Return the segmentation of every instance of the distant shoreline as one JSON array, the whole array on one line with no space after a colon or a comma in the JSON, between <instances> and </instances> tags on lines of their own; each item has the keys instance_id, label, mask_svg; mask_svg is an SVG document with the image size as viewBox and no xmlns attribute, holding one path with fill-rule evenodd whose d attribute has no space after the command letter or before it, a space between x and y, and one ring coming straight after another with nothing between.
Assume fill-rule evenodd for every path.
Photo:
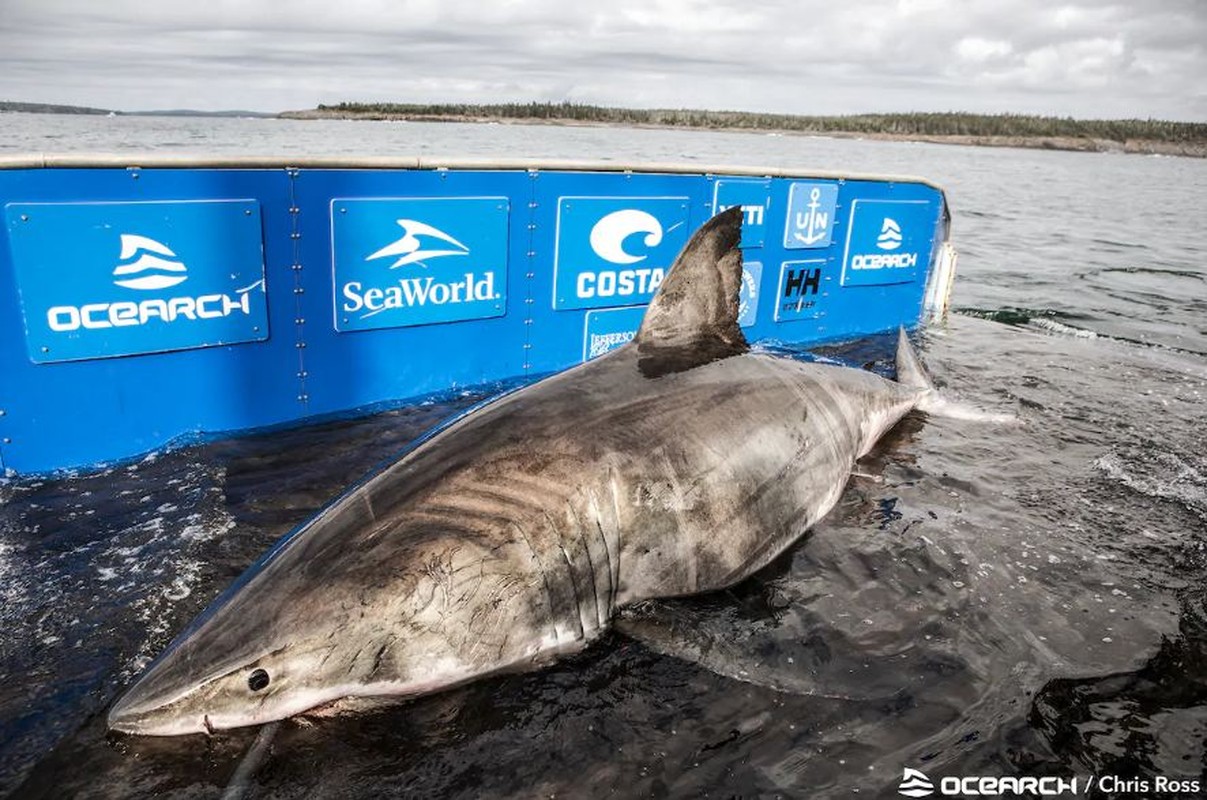
<instances>
[{"instance_id":1,"label":"distant shoreline","mask_svg":"<svg viewBox=\"0 0 1207 800\"><path fill-rule=\"evenodd\" d=\"M410 113L406 112L354 111L321 108L281 112L278 118L294 120L346 120L560 126L565 127L608 127L663 130L689 130L846 139L858 139L987 147L1007 147L1082 152L1116 153L1207 158L1207 142L1174 142L1141 138L1118 140L1094 137L963 134L896 133L880 131L802 130L768 127L750 127L719 124L678 124L550 118L530 118L495 115Z\"/></svg>"},{"instance_id":2,"label":"distant shoreline","mask_svg":"<svg viewBox=\"0 0 1207 800\"><path fill-rule=\"evenodd\" d=\"M0 112L140 116L252 117L298 120L356 120L632 128L637 129L717 131L756 134L908 142L987 147L1007 147L1082 152L1116 153L1207 158L1207 124L1145 120L1086 120L1018 115L984 115L957 113L869 114L830 117L719 111L611 108L567 103L516 103L481 105L443 104L436 105L347 103L275 114L245 111L198 111L187 109L127 112L75 106L0 101Z\"/></svg>"}]
</instances>

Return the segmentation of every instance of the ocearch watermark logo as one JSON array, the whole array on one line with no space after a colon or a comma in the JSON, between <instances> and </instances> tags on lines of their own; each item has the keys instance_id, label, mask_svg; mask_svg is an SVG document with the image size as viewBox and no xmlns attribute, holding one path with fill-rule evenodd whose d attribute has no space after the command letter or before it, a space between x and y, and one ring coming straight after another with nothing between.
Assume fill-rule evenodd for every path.
<instances>
[{"instance_id":1,"label":"ocearch watermark logo","mask_svg":"<svg viewBox=\"0 0 1207 800\"><path fill-rule=\"evenodd\" d=\"M902 780L898 787L898 794L915 799L937 794L941 796L962 797L1043 796L1078 795L1078 778L1064 778L1053 776L1036 777L956 776L946 776L940 779L937 786L926 774L918 770L906 767L903 771Z\"/></svg>"},{"instance_id":2,"label":"ocearch watermark logo","mask_svg":"<svg viewBox=\"0 0 1207 800\"><path fill-rule=\"evenodd\" d=\"M50 307L46 313L47 326L54 332L70 332L82 329L102 329L145 325L155 319L163 323L173 323L179 320L200 320L224 318L236 312L251 316L249 292L263 284L262 278L250 286L236 290L234 296L222 293L193 296L153 297L140 300L114 299L78 305L58 305ZM159 291L179 285L188 279L187 266L167 244L139 234L121 233L118 261L112 272L116 287L142 292Z\"/></svg>"},{"instance_id":3,"label":"ocearch watermark logo","mask_svg":"<svg viewBox=\"0 0 1207 800\"><path fill-rule=\"evenodd\" d=\"M903 778L898 790L899 794L913 798L918 798L928 796L934 793L934 785L926 775L918 770L906 767L903 772Z\"/></svg>"}]
</instances>

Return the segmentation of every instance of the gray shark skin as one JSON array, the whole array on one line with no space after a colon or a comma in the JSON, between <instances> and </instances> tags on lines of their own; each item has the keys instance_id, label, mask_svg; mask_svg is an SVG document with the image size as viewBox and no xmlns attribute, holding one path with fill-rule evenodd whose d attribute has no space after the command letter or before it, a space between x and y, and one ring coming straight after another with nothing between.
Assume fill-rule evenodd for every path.
<instances>
[{"instance_id":1,"label":"gray shark skin","mask_svg":"<svg viewBox=\"0 0 1207 800\"><path fill-rule=\"evenodd\" d=\"M329 506L292 534L179 637L110 711L109 727L132 734L175 735L264 723L363 698L420 695L501 671L531 669L583 649L606 632L616 610L643 600L718 590L742 580L774 559L834 506L854 464L890 427L932 393L902 333L900 384L854 369L800 362L750 352L737 322L741 212L735 208L710 220L691 238L650 306L636 340L619 350L500 398L459 420Z\"/></svg>"}]
</instances>

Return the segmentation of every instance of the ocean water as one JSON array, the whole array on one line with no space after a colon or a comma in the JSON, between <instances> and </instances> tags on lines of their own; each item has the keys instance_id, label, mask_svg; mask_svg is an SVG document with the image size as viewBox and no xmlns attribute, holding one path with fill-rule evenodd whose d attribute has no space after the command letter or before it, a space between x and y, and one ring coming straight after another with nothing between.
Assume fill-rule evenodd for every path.
<instances>
[{"instance_id":1,"label":"ocean water","mask_svg":"<svg viewBox=\"0 0 1207 800\"><path fill-rule=\"evenodd\" d=\"M1207 781L1207 256L1202 229L1207 213L1207 160L721 133L537 126L0 115L0 152L61 151L510 156L746 164L924 175L947 187L961 259L950 320L924 333L921 354L944 391L968 403L1016 414L1021 424L1005 426L910 416L863 461L834 512L777 562L729 592L662 604L654 621L670 646L652 646L618 634L542 672L500 677L377 712L281 725L246 790L253 797L849 797L896 797L904 768L921 770L936 782L951 776L1056 776L1080 781L1078 796L1114 796L1088 779ZM491 393L487 387L363 419L178 450L98 473L0 484L0 795L19 797L220 797L256 736L255 730L171 739L142 739L106 734L104 711L161 647L270 544L364 473L437 423ZM890 343L871 339L826 353L855 365L888 363Z\"/></svg>"}]
</instances>

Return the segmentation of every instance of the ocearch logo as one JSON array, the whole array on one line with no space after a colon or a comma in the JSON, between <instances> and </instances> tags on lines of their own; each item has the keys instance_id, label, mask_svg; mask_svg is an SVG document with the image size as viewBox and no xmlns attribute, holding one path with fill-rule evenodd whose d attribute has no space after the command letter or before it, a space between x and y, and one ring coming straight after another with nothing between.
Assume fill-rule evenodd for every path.
<instances>
[{"instance_id":1,"label":"ocearch logo","mask_svg":"<svg viewBox=\"0 0 1207 800\"><path fill-rule=\"evenodd\" d=\"M155 319L168 324L181 319L194 321L227 317L238 311L251 316L249 292L263 285L263 278L247 287L236 290L235 295L219 294L95 302L81 305L61 305L48 308L46 315L48 328L56 332L70 332L82 329L102 329L143 325ZM113 270L114 284L120 288L141 291L157 291L178 285L188 279L186 266L169 246L152 238L136 234L121 233L118 265Z\"/></svg>"},{"instance_id":2,"label":"ocearch logo","mask_svg":"<svg viewBox=\"0 0 1207 800\"><path fill-rule=\"evenodd\" d=\"M934 793L934 785L926 775L918 770L906 767L903 772L903 778L898 790L899 794L913 798L925 797Z\"/></svg>"},{"instance_id":3,"label":"ocearch logo","mask_svg":"<svg viewBox=\"0 0 1207 800\"><path fill-rule=\"evenodd\" d=\"M1066 779L1055 776L1034 777L992 776L946 776L940 779L938 786L924 773L918 770L906 767L903 771L903 777L897 792L905 797L920 798L936 794L949 797L1056 796L1068 794L1078 795L1078 781L1076 777Z\"/></svg>"},{"instance_id":4,"label":"ocearch logo","mask_svg":"<svg viewBox=\"0 0 1207 800\"><path fill-rule=\"evenodd\" d=\"M900 226L893 218L885 217L882 223L881 230L876 243L879 249L891 251L899 248L902 243L902 235Z\"/></svg>"},{"instance_id":5,"label":"ocearch logo","mask_svg":"<svg viewBox=\"0 0 1207 800\"><path fill-rule=\"evenodd\" d=\"M121 246L118 264L113 271L114 283L120 287L142 290L157 290L177 285L187 280L187 269L170 247L156 240L136 234L124 233L120 235Z\"/></svg>"}]
</instances>

